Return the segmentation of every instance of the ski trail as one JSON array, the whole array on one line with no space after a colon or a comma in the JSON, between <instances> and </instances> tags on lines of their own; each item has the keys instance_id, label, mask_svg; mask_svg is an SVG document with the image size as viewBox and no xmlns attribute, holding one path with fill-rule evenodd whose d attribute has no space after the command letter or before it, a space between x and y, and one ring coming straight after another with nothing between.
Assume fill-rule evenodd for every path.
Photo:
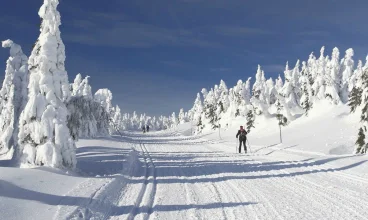
<instances>
[{"instance_id":1,"label":"ski trail","mask_svg":"<svg viewBox=\"0 0 368 220\"><path fill-rule=\"evenodd\" d=\"M59 205L58 210L54 216L54 219L107 219L119 208L116 205L129 180L129 177L135 172L137 157L136 151L132 150L129 154L128 159L125 163L120 173L118 173L108 177L101 177L89 178L67 193L60 202L60 204L72 204L74 205L63 206Z\"/></svg>"},{"instance_id":2,"label":"ski trail","mask_svg":"<svg viewBox=\"0 0 368 220\"><path fill-rule=\"evenodd\" d=\"M156 172L154 163L145 145L141 143L140 146L145 165L145 178L144 183L133 208L128 217L128 219L141 219L145 220L149 218L152 212L152 208L156 192Z\"/></svg>"},{"instance_id":3,"label":"ski trail","mask_svg":"<svg viewBox=\"0 0 368 220\"><path fill-rule=\"evenodd\" d=\"M348 194L339 192L340 190L332 190L317 183L320 179L316 178L309 180L301 176L293 176L292 173L284 170L273 171L273 175L277 176L281 174L291 175L281 184L275 185L275 181L263 180L263 181L268 183L274 190L270 192L274 196L278 196L276 192L288 190L290 192L294 195L294 200L298 198L303 198L303 202L310 200L310 210L314 210L311 214L299 209L295 212L289 210L287 214L295 213L297 218L303 218L299 214L305 213L310 218L318 216L322 218L326 218L325 216L331 215L331 219L337 219L341 218L346 219L365 219L365 214L360 212L355 208L360 205L363 205L367 203L356 197L354 198ZM268 189L263 187L263 193L259 192L261 196ZM280 203L284 201L279 199ZM306 168L301 169L306 171ZM329 181L329 178L325 179Z\"/></svg>"},{"instance_id":4,"label":"ski trail","mask_svg":"<svg viewBox=\"0 0 368 220\"><path fill-rule=\"evenodd\" d=\"M206 140L176 136L168 137L163 135L157 136L149 134L151 136L137 136L129 140L135 149L135 159L131 159L129 175L103 178L89 178L69 193L75 197L81 194L87 199L72 201L77 204L72 207L60 209L58 215L53 219L137 219L141 220L156 219L168 220L175 219L273 219L278 220L301 219L366 219L368 211L362 207L368 207L367 179L346 173L338 167L330 165L329 158L301 160L278 160L269 156L236 154L223 152Z\"/></svg>"}]
</instances>

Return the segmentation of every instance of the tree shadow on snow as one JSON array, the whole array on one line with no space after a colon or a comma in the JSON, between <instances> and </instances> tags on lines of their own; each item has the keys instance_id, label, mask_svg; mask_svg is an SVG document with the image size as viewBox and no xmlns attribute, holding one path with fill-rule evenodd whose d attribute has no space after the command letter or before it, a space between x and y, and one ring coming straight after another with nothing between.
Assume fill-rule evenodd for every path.
<instances>
[{"instance_id":1,"label":"tree shadow on snow","mask_svg":"<svg viewBox=\"0 0 368 220\"><path fill-rule=\"evenodd\" d=\"M76 212L85 209L92 213L109 213L109 216L117 216L131 213L135 206L117 206L105 201L92 198L84 197L66 196L62 196L39 192L23 188L7 181L0 180L0 197L4 197L9 198L29 201L33 201L54 206L73 206L77 207ZM255 202L240 202L234 203L230 202L228 203L212 203L206 204L166 205L156 205L152 208L146 207L141 207L133 214L148 213L152 213L152 211L158 212L175 211L179 211L193 209L216 209L220 208L244 206L255 204ZM72 215L76 213L69 213Z\"/></svg>"},{"instance_id":2,"label":"tree shadow on snow","mask_svg":"<svg viewBox=\"0 0 368 220\"><path fill-rule=\"evenodd\" d=\"M334 157L319 159L309 158L304 160L296 161L277 161L257 163L249 159L245 156L239 157L239 159L234 158L230 159L225 156L218 155L218 157L214 154L215 159L208 158L203 155L203 157L193 154L184 153L174 156L165 156L162 154L149 153L154 162L157 175L157 184L182 183L190 183L217 182L235 179L242 180L256 179L273 178L288 177L319 173L324 173L347 170L367 162L367 160L360 161L349 165L335 168L322 167L330 162L345 158L354 157L356 156ZM210 175L216 175L221 177L207 177ZM231 174L226 176L221 176L225 174Z\"/></svg>"}]
</instances>

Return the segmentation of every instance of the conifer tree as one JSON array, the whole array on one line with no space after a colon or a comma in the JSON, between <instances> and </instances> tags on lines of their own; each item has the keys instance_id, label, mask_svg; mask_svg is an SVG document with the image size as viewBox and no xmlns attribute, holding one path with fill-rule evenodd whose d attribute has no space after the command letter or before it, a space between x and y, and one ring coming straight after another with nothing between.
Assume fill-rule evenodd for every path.
<instances>
[{"instance_id":1,"label":"conifer tree","mask_svg":"<svg viewBox=\"0 0 368 220\"><path fill-rule=\"evenodd\" d=\"M247 123L246 121L247 132L249 133L251 130L251 128L255 128L254 124L255 122L255 115L253 114L253 110L249 110L246 117Z\"/></svg>"},{"instance_id":2,"label":"conifer tree","mask_svg":"<svg viewBox=\"0 0 368 220\"><path fill-rule=\"evenodd\" d=\"M282 139L281 126L286 126L288 121L287 119L282 113L284 106L281 104L279 98L276 102L276 106L277 110L276 118L277 118L280 131L280 143L282 143Z\"/></svg>"},{"instance_id":3,"label":"conifer tree","mask_svg":"<svg viewBox=\"0 0 368 220\"><path fill-rule=\"evenodd\" d=\"M357 87L353 87L353 88L350 94L349 95L349 99L348 104L350 107L350 112L355 112L356 108L361 104L362 100L362 94L363 90L361 88Z\"/></svg>"},{"instance_id":4,"label":"conifer tree","mask_svg":"<svg viewBox=\"0 0 368 220\"><path fill-rule=\"evenodd\" d=\"M313 105L310 99L310 93L308 87L308 82L304 82L303 88L302 92L303 90L303 95L301 101L301 105L303 108L305 112L305 115L308 116L308 114Z\"/></svg>"},{"instance_id":5,"label":"conifer tree","mask_svg":"<svg viewBox=\"0 0 368 220\"><path fill-rule=\"evenodd\" d=\"M61 23L60 19L60 15L57 9L59 2L58 0L45 0L38 13L42 20L40 31L40 35L34 47L28 63L29 65L30 77L28 102L20 118L19 144L23 153L22 162L34 165L43 165L62 168L74 168L76 164L76 153L75 145L67 125L67 116L68 112L65 103L70 99L70 92L67 73L65 70L65 47L61 39L59 27Z\"/></svg>"},{"instance_id":6,"label":"conifer tree","mask_svg":"<svg viewBox=\"0 0 368 220\"><path fill-rule=\"evenodd\" d=\"M365 141L365 136L366 138L365 133L367 132L366 127L362 128L363 127L359 128L358 137L356 143L355 142L356 148L356 153L360 153L365 154L367 151L367 143Z\"/></svg>"},{"instance_id":7,"label":"conifer tree","mask_svg":"<svg viewBox=\"0 0 368 220\"><path fill-rule=\"evenodd\" d=\"M21 47L10 40L2 41L3 48L10 48L10 56L7 62L5 76L0 93L0 156L12 152L17 151L17 144L19 128L19 117L27 102L28 89L27 88L29 80L28 79L28 69L27 64L28 58L23 53ZM13 155L9 155L10 158Z\"/></svg>"},{"instance_id":8,"label":"conifer tree","mask_svg":"<svg viewBox=\"0 0 368 220\"><path fill-rule=\"evenodd\" d=\"M356 153L364 154L367 152L368 146L367 142L365 139L367 131L368 123L368 71L366 70L365 70L362 76L362 85L364 89L363 91L361 101L362 99L362 110L360 119L361 121L361 128L359 129L358 138L356 142Z\"/></svg>"}]
</instances>

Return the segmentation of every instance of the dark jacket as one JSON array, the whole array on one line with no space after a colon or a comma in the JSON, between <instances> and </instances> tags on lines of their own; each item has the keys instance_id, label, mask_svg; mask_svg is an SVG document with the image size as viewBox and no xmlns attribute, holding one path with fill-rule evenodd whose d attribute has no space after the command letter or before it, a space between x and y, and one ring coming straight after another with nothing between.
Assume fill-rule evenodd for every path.
<instances>
[{"instance_id":1,"label":"dark jacket","mask_svg":"<svg viewBox=\"0 0 368 220\"><path fill-rule=\"evenodd\" d=\"M242 130L238 130L238 132L236 136L237 139L239 135L239 140L245 140L246 139L247 131L246 130L240 131Z\"/></svg>"}]
</instances>

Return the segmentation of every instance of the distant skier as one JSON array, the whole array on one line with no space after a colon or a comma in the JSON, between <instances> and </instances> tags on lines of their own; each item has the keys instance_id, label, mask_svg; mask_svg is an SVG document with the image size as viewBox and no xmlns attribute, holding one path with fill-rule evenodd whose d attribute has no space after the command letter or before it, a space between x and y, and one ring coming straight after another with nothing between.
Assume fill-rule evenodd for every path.
<instances>
[{"instance_id":1,"label":"distant skier","mask_svg":"<svg viewBox=\"0 0 368 220\"><path fill-rule=\"evenodd\" d=\"M146 132L149 132L149 125L147 125L146 128Z\"/></svg>"},{"instance_id":2,"label":"distant skier","mask_svg":"<svg viewBox=\"0 0 368 220\"><path fill-rule=\"evenodd\" d=\"M145 133L146 132L145 127L143 124L142 129L143 133Z\"/></svg>"},{"instance_id":3,"label":"distant skier","mask_svg":"<svg viewBox=\"0 0 368 220\"><path fill-rule=\"evenodd\" d=\"M243 142L243 144L245 153L247 153L246 141L247 137L246 138L247 133L246 130L243 129L243 126L240 126L240 130L238 130L238 132L236 136L237 139L239 136L239 153L241 153L241 146Z\"/></svg>"}]
</instances>

